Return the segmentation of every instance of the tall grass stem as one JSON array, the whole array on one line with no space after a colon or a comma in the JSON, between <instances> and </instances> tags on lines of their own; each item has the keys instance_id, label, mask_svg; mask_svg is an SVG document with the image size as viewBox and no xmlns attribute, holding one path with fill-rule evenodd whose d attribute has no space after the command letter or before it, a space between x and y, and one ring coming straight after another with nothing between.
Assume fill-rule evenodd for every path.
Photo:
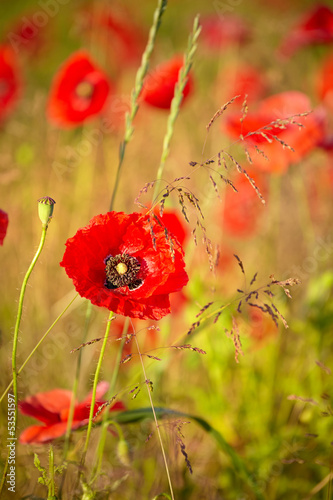
<instances>
[{"instance_id":1,"label":"tall grass stem","mask_svg":"<svg viewBox=\"0 0 333 500\"><path fill-rule=\"evenodd\" d=\"M134 130L133 122L139 108L139 98L143 85L144 79L148 71L150 58L154 48L157 33L161 23L162 17L167 5L167 0L158 0L158 4L154 13L153 19L153 23L150 30L147 44L141 60L141 64L136 74L135 85L131 93L131 104L130 111L126 114L124 139L120 145L119 152L119 160L113 189L111 197L110 207L110 211L112 211L114 206L116 194L118 189L119 181L127 144L128 144L132 137Z\"/></svg>"}]
</instances>

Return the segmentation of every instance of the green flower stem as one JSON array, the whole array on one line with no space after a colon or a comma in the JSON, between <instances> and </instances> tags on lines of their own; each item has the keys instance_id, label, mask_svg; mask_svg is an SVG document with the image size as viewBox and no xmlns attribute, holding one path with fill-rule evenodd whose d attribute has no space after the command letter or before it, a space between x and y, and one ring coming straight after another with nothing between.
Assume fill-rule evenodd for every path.
<instances>
[{"instance_id":1,"label":"green flower stem","mask_svg":"<svg viewBox=\"0 0 333 500\"><path fill-rule=\"evenodd\" d=\"M17 376L18 376L16 359L17 355L17 350L19 329L22 315L24 297L27 283L35 265L40 255L43 248L45 242L48 225L43 223L42 228L42 233L40 243L36 253L32 261L24 278L22 285L19 299L19 303L15 327L14 332L13 344L12 357L12 367L13 385L13 389L15 404L15 424L14 433L16 433L17 413L18 394L17 387Z\"/></svg>"},{"instance_id":2,"label":"green flower stem","mask_svg":"<svg viewBox=\"0 0 333 500\"><path fill-rule=\"evenodd\" d=\"M76 298L77 298L79 294L76 294L74 298L73 298L48 329L40 340L23 363L17 372L17 375L21 375L20 374L25 367L28 362L41 344L56 324L61 318L73 303ZM0 400L0 404L4 398L13 384L13 379L8 385L1 396Z\"/></svg>"},{"instance_id":3,"label":"green flower stem","mask_svg":"<svg viewBox=\"0 0 333 500\"><path fill-rule=\"evenodd\" d=\"M120 144L119 155L119 161L110 204L110 211L114 210L113 209L116 195L118 188L121 170L125 154L126 147L132 137L134 131L133 122L139 108L139 98L143 85L144 79L148 71L150 58L154 48L156 36L161 23L162 17L167 5L167 0L158 0L158 4L154 13L153 22L150 30L147 44L141 60L141 64L136 74L135 85L131 93L131 107L129 113L126 114L125 130L123 142Z\"/></svg>"},{"instance_id":4,"label":"green flower stem","mask_svg":"<svg viewBox=\"0 0 333 500\"><path fill-rule=\"evenodd\" d=\"M169 155L171 139L173 135L175 122L177 118L183 98L183 92L187 82L189 72L192 66L194 57L197 47L197 42L201 29L199 22L199 16L196 16L194 20L192 33L189 36L187 49L184 58L184 64L179 73L179 79L176 85L174 96L172 101L167 123L167 129L163 143L163 148L160 163L157 174L157 179L155 185L153 197L154 202L158 195L160 183L163 173L166 161Z\"/></svg>"},{"instance_id":5,"label":"green flower stem","mask_svg":"<svg viewBox=\"0 0 333 500\"><path fill-rule=\"evenodd\" d=\"M96 392L100 370L101 370L102 362L104 355L109 335L111 325L111 321L113 316L113 312L111 311L108 318L107 325L103 342L100 354L95 373L92 394L90 410L89 419L85 444L83 452L82 463L84 465L85 456L87 452L90 439L93 421L94 413L94 409L96 397Z\"/></svg>"},{"instance_id":6,"label":"green flower stem","mask_svg":"<svg viewBox=\"0 0 333 500\"><path fill-rule=\"evenodd\" d=\"M109 413L107 407L103 414L102 427L99 439L98 448L97 448L95 464L92 474L91 484L93 483L97 476L100 470L102 462L103 454L104 449L107 435L107 429L110 424L108 421ZM115 367L112 374L112 378L110 382L110 387L108 393L109 397L113 397L121 360L124 346L129 325L129 318L126 318L124 324L122 335L122 339L117 354L115 362Z\"/></svg>"},{"instance_id":7,"label":"green flower stem","mask_svg":"<svg viewBox=\"0 0 333 500\"><path fill-rule=\"evenodd\" d=\"M67 457L68 452L71 433L71 430L74 413L75 404L78 388L79 377L81 368L82 356L82 348L79 351L76 369L76 373L72 391L72 396L68 418L65 439L63 454L63 460L65 461ZM88 301L86 312L85 324L82 339L82 343L85 343L87 337L93 308L92 303Z\"/></svg>"}]
</instances>

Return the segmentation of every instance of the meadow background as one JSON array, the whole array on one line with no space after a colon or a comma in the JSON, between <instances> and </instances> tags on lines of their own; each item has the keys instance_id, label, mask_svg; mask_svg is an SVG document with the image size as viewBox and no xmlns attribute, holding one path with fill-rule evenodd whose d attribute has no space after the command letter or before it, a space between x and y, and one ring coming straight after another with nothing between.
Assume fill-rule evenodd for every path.
<instances>
[{"instance_id":1,"label":"meadow background","mask_svg":"<svg viewBox=\"0 0 333 500\"><path fill-rule=\"evenodd\" d=\"M134 322L142 349L161 359L144 358L147 374L153 385L153 404L205 420L203 425L190 418L171 416L160 421L175 499L282 499L331 498L332 492L332 294L333 287L332 194L333 180L330 148L316 147L282 173L266 171L265 205L251 193L240 196L217 175L215 188L207 165L197 169L189 164L214 159L213 169L219 170L217 155L224 148L245 168L249 167L243 148L223 131L223 121L239 104L231 104L206 133L206 126L219 108L238 92L237 69L250 64L264 82L258 96L249 101L249 112L264 97L293 89L307 95L313 109L321 107L326 115L323 140L331 134L332 109L318 96L318 81L323 63L333 50L329 43L309 44L287 57L278 56L278 47L303 14L319 4L312 1L182 1L170 0L159 29L150 67L185 52L194 18L237 16L244 25L245 35L212 48L201 31L192 69L193 89L181 108L163 177L169 183L179 176L190 176L185 185L200 201L207 238L211 241L211 263L199 230L196 245L191 234L199 214L188 205L188 222L184 219L177 195L171 194L165 206L177 210L186 232L184 247L189 283L172 303L172 313L157 323L159 330L146 330L151 322ZM0 314L1 348L1 394L11 381L11 348L20 286L39 242L41 226L37 213L37 198L50 195L56 202L44 249L27 286L18 347L18 367L26 358L44 333L76 294L72 283L60 265L66 240L96 214L108 212L118 161L119 145L124 136L124 112L129 109L129 98L157 2L91 2L56 2L59 11L38 32L36 47L17 52L22 82L19 99L10 114L2 120L0 134L0 208L9 214L8 232L1 247ZM136 499L171 498L160 448L152 418L120 424L127 449L119 452L119 432L108 435L100 474L92 486L91 498ZM65 130L51 123L45 113L51 82L61 63L75 50L86 48L115 84L111 118L113 126L96 141L94 134L100 123L98 118L84 125ZM18 379L19 399L56 388L72 389L78 353L69 351L81 345L88 301L78 297L35 353ZM135 132L126 152L114 209L128 213L142 209L133 202L146 183L156 180L168 112L142 104L134 122ZM85 29L85 10L109 8L127 20L136 39L133 61L119 60L116 45L105 46L98 31ZM40 473L34 465L34 452L47 469L49 446L16 444L16 494L4 491L3 498L47 498L47 488L37 482ZM150 407L139 358L120 365L115 391L128 410ZM274 303L289 324L276 326L269 314L248 306L238 307L242 292L268 285L273 274L276 280L300 279L302 283L290 288L291 299L280 286L272 287ZM66 471L56 477L57 492L62 482L61 499L84 498L76 480L85 433L81 430L73 434ZM42 2L20 1L0 5L1 40L8 43L8 34L21 19L42 10ZM83 347L77 399L82 400L90 390L100 349L99 342ZM103 362L101 379L111 381L117 357L123 320L119 315L112 324L111 337ZM86 340L103 337L108 312L94 306ZM216 323L212 316L188 333L202 307L214 302L202 315L226 305ZM86 461L87 475L94 464L99 427L95 427ZM6 397L1 404L1 442L5 443L7 424ZM36 421L19 413L17 435ZM62 463L63 439L53 441L56 465ZM227 178L238 179L235 164L228 160L228 171L220 170ZM237 231L237 214L251 225L248 231ZM205 351L177 350L168 346L189 344ZM180 447L177 425L181 425L182 439L192 475ZM142 203L151 204L152 189L141 197ZM0 459L3 467L7 455L3 446ZM225 205L229 214L236 214L228 226ZM245 275L234 255L238 256L244 267ZM141 388L134 400L132 389Z\"/></svg>"}]
</instances>

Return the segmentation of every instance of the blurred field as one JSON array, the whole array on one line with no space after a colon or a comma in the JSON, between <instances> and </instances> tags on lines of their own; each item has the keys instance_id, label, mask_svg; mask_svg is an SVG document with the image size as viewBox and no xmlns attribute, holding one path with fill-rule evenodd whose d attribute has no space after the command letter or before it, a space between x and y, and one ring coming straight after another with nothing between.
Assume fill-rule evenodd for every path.
<instances>
[{"instance_id":1,"label":"blurred field","mask_svg":"<svg viewBox=\"0 0 333 500\"><path fill-rule=\"evenodd\" d=\"M182 298L175 298L173 312L158 323L159 331L145 331L148 322L135 322L141 347L162 360L145 359L147 374L153 385L154 405L202 418L232 447L229 451L209 432L189 418L182 418L182 439L194 474L190 474L180 448L175 419L169 418L160 421L175 497L180 500L303 499L332 497L332 378L333 358L332 321L333 317L332 224L332 153L318 146L284 174L267 174L267 201L264 207L255 196L256 230L245 236L230 233L223 224L223 210L229 186L216 178L218 196L209 178L209 169L190 167L191 160L200 163L213 158L217 169L217 153L225 148L244 168L249 168L243 149L222 132L222 124L229 113L241 107L232 103L206 134L206 126L216 111L233 96L235 68L247 64L254 66L268 85L261 98L293 89L307 94L313 107L324 106L317 93L317 79L324 60L333 50L330 44L305 46L288 59L279 60L275 52L297 19L317 2L292 1L184 2L170 0L157 37L151 67L185 51L194 16L229 14L241 17L251 33L247 41L227 43L218 50L210 50L200 36L193 69L194 86L178 117L163 178L170 183L178 176L191 176L184 184L199 199L213 258L220 252L220 262L212 272L200 231L196 246L190 233L196 224L197 212L189 205L189 224L184 220L177 197L171 195L166 207L177 209L188 234L184 248L189 282ZM45 111L51 81L61 62L78 48L87 48L114 82L121 109L127 108L139 61L121 68L112 59L112 46L106 51L94 32L85 36L80 23L83 7L96 8L109 3L72 1L64 3L44 27L40 50L33 55L18 54L23 84L20 99L0 128L0 208L9 214L8 232L1 248L0 357L2 367L1 394L11 380L11 349L20 285L39 242L41 228L37 213L37 198L50 195L56 203L43 252L31 277L26 294L18 350L19 367L48 328L75 295L73 284L60 266L66 240L96 214L108 212L118 159L118 149L124 133L123 117L116 117L113 130L94 141L100 119L64 131L48 122ZM92 485L96 497L83 495L76 481L85 433L79 430L73 436L62 494L64 500L72 498L147 499L170 498L162 455L152 419L121 425L129 450L129 460L125 465L117 452L118 436L109 433L102 464L102 473ZM19 378L19 399L56 388L72 389L78 354L69 352L81 344L87 305L86 300L78 298L34 355ZM134 201L143 185L156 179L168 112L142 105L134 122L135 133L127 148L114 210L129 212L141 210ZM36 481L40 474L33 463L35 451L44 467L48 464L48 446L17 444L16 495L5 491L3 498L47 498L47 489ZM275 304L290 327L276 326L269 315L243 304L241 311L237 310L242 290L249 290L254 273L258 273L252 288L264 287L274 279L300 278L303 283L291 288L291 300L278 285L271 288ZM136 356L129 363L121 364L115 390L128 409L150 407L140 363ZM115 8L141 29L144 48L156 3L147 0L138 4L128 1L115 3ZM19 1L0 5L2 41L17 20L41 10L39 2ZM77 399L82 400L91 388L101 343L84 347ZM87 339L103 338L108 311L94 307ZM104 358L101 379L111 381L119 342L110 341ZM209 312L228 304L216 323L213 316L187 335L202 306L214 301ZM94 464L99 428L94 429L86 462L87 476ZM1 443L6 441L7 409L5 398L1 407ZM229 333L237 322L242 348L239 354ZM62 464L63 439L54 440L55 463ZM17 434L36 421L19 413ZM167 347L176 344L190 344L203 350L206 354ZM332 135L332 110L325 108L325 132ZM124 320L119 316L112 325L113 339L119 335ZM239 175L230 161L226 177L236 180ZM151 204L152 190L142 197L142 203ZM130 391L139 384L143 386L135 399ZM246 271L244 276L233 254L240 258ZM1 454L2 467L6 458L4 445ZM256 107L258 101L249 102L249 110ZM61 475L55 478L57 487L61 485Z\"/></svg>"}]
</instances>

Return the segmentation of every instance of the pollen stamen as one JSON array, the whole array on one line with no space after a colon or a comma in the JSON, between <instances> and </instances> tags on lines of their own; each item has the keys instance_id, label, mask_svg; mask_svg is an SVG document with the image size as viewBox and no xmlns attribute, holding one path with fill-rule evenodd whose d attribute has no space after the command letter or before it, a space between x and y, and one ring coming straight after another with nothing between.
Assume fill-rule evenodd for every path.
<instances>
[{"instance_id":1,"label":"pollen stamen","mask_svg":"<svg viewBox=\"0 0 333 500\"><path fill-rule=\"evenodd\" d=\"M134 257L127 254L117 254L117 255L108 257L105 262L106 264L105 270L106 274L106 279L105 286L109 289L116 289L127 285L130 290L134 290L142 284L142 280L137 278L137 275L140 270L141 266L138 260Z\"/></svg>"}]
</instances>

